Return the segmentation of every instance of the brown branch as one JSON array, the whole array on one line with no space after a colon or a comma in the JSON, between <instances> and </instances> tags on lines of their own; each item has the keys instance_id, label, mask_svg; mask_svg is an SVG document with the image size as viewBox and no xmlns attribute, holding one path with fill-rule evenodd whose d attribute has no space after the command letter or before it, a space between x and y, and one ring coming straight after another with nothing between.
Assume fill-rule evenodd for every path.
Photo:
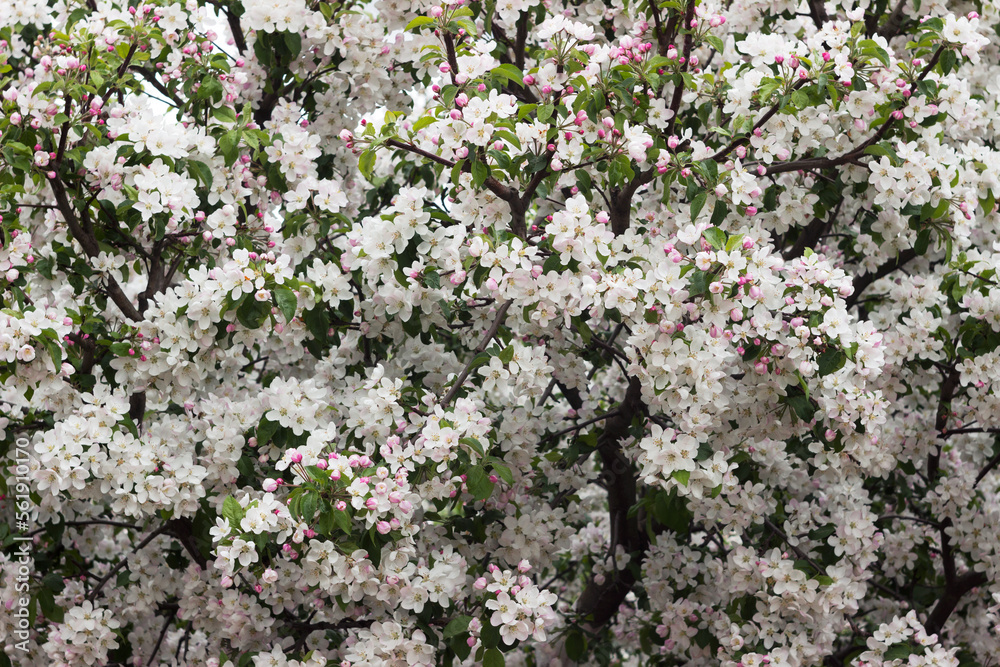
<instances>
[{"instance_id":1,"label":"brown branch","mask_svg":"<svg viewBox=\"0 0 1000 667\"><path fill-rule=\"evenodd\" d=\"M132 530L138 530L140 527L136 525L118 521L98 519L78 521L68 521L61 524L62 526L83 527L90 525L105 525L126 528ZM48 530L48 527L42 527L26 535L32 537Z\"/></svg>"},{"instance_id":2,"label":"brown branch","mask_svg":"<svg viewBox=\"0 0 1000 667\"><path fill-rule=\"evenodd\" d=\"M710 158L714 161L719 162L724 159L727 155L741 145L749 144L749 138L755 130L759 129L779 111L783 104L779 101L770 108L754 125L750 133L743 137L734 140L728 145L719 151ZM797 81L792 87L793 91L799 89L812 81L806 79Z\"/></svg>"},{"instance_id":3,"label":"brown branch","mask_svg":"<svg viewBox=\"0 0 1000 667\"><path fill-rule=\"evenodd\" d=\"M141 67L133 67L130 71L137 72L159 92L170 100L178 107L184 107L184 101L172 91L162 82L156 76L155 71Z\"/></svg>"},{"instance_id":4,"label":"brown branch","mask_svg":"<svg viewBox=\"0 0 1000 667\"><path fill-rule=\"evenodd\" d=\"M193 525L190 518L186 517L178 519L173 519L167 525L171 535L177 539L185 549L191 557L203 571L207 569L207 560L200 552L193 541Z\"/></svg>"},{"instance_id":5,"label":"brown branch","mask_svg":"<svg viewBox=\"0 0 1000 667\"><path fill-rule=\"evenodd\" d=\"M514 53L514 64L520 71L524 71L526 42L528 34L528 22L531 15L527 12L522 12L517 22L516 31Z\"/></svg>"},{"instance_id":6,"label":"brown branch","mask_svg":"<svg viewBox=\"0 0 1000 667\"><path fill-rule=\"evenodd\" d=\"M562 430L543 438L538 442L541 444L553 440L562 436L582 429L588 426L615 416L618 414L618 410L612 410L611 412L595 417L584 422Z\"/></svg>"},{"instance_id":7,"label":"brown branch","mask_svg":"<svg viewBox=\"0 0 1000 667\"><path fill-rule=\"evenodd\" d=\"M822 157L801 159L769 166L766 170L766 175L773 175L792 171L829 168L855 162L864 155L867 148L881 140L889 130L894 126L896 121L890 116L880 127L876 133L864 142L844 155L833 158ZM918 84L926 77L937 63L945 49L943 45L937 49L932 57L910 89L911 94L915 92Z\"/></svg>"},{"instance_id":8,"label":"brown branch","mask_svg":"<svg viewBox=\"0 0 1000 667\"><path fill-rule=\"evenodd\" d=\"M458 85L456 77L458 72L458 66L454 41L450 32L444 32L443 37L446 49L448 63L450 67L450 72L449 72L452 84Z\"/></svg>"},{"instance_id":9,"label":"brown branch","mask_svg":"<svg viewBox=\"0 0 1000 667\"><path fill-rule=\"evenodd\" d=\"M484 337L473 353L472 358L466 365L459 376L454 382L451 388L439 404L443 408L447 406L459 391L471 371L471 367L477 356L484 352L497 333L505 318L508 310L512 304L514 300L508 300L500 307L492 324Z\"/></svg>"},{"instance_id":10,"label":"brown branch","mask_svg":"<svg viewBox=\"0 0 1000 667\"><path fill-rule=\"evenodd\" d=\"M669 46L667 39L667 34L663 25L657 1L653 0L647 4L652 12L654 23L654 35L656 36L658 48L658 55L665 56Z\"/></svg>"},{"instance_id":11,"label":"brown branch","mask_svg":"<svg viewBox=\"0 0 1000 667\"><path fill-rule=\"evenodd\" d=\"M64 109L64 113L67 117L61 128L61 133L55 163L57 167L62 162L66 149L70 125L70 121L69 117L72 109L72 98L67 96Z\"/></svg>"},{"instance_id":12,"label":"brown branch","mask_svg":"<svg viewBox=\"0 0 1000 667\"><path fill-rule=\"evenodd\" d=\"M649 542L636 517L629 517L629 510L636 503L637 483L633 467L622 451L620 441L628 436L633 418L644 411L641 393L641 384L637 378L631 378L625 395L614 416L607 420L605 428L598 440L597 450L601 458L607 494L611 528L610 550L613 554L619 545L628 553L638 552L639 557L631 562L638 564L644 559ZM600 585L592 578L576 603L576 611L590 629L599 628L611 620L636 581L632 567L610 573Z\"/></svg>"},{"instance_id":13,"label":"brown branch","mask_svg":"<svg viewBox=\"0 0 1000 667\"><path fill-rule=\"evenodd\" d=\"M137 553L150 543L154 539L168 530L168 525L164 524L152 532L145 538L124 557L116 563L100 581L88 596L91 601L95 599L99 593L115 573L125 565L130 557Z\"/></svg>"},{"instance_id":14,"label":"brown branch","mask_svg":"<svg viewBox=\"0 0 1000 667\"><path fill-rule=\"evenodd\" d=\"M404 142L394 139L390 139L385 142L385 145L401 149L421 156L425 158L452 169L456 163L452 161L424 150L408 142ZM511 188L502 184L491 176L484 183L485 188L486 187L503 200L509 202L517 197L517 193ZM472 168L467 162L462 171L468 171Z\"/></svg>"},{"instance_id":15,"label":"brown branch","mask_svg":"<svg viewBox=\"0 0 1000 667\"><path fill-rule=\"evenodd\" d=\"M833 212L831 212L829 219L825 221L818 217L814 218L800 234L793 247L783 254L783 258L787 261L800 257L804 254L806 248L810 248L814 246L827 230L831 228L836 221L845 199L841 198L838 202Z\"/></svg>"},{"instance_id":16,"label":"brown branch","mask_svg":"<svg viewBox=\"0 0 1000 667\"><path fill-rule=\"evenodd\" d=\"M917 256L915 250L911 249L907 249L899 253L897 258L878 267L875 271L861 275L855 277L853 281L853 293L845 299L847 309L856 304L864 290L876 281L894 272L913 259Z\"/></svg>"},{"instance_id":17,"label":"brown branch","mask_svg":"<svg viewBox=\"0 0 1000 667\"><path fill-rule=\"evenodd\" d=\"M882 36L888 40L896 36L900 31L904 22L903 11L905 7L907 0L899 0L893 10L888 19L883 26L876 31L878 35Z\"/></svg>"},{"instance_id":18,"label":"brown branch","mask_svg":"<svg viewBox=\"0 0 1000 667\"><path fill-rule=\"evenodd\" d=\"M59 210L67 224L73 237L83 248L88 257L97 257L101 252L97 240L83 229L73 210L64 185L58 175L48 180L53 190ZM141 322L143 317L124 293L114 277L106 275L108 294L124 315L135 322Z\"/></svg>"},{"instance_id":19,"label":"brown branch","mask_svg":"<svg viewBox=\"0 0 1000 667\"><path fill-rule=\"evenodd\" d=\"M960 373L957 369L951 368L943 378L940 388L940 393L935 422L935 433L939 434L944 432L951 410L951 402L959 385ZM928 457L927 468L928 484L933 486L940 464L941 446L935 446Z\"/></svg>"},{"instance_id":20,"label":"brown branch","mask_svg":"<svg viewBox=\"0 0 1000 667\"><path fill-rule=\"evenodd\" d=\"M983 469L979 473L974 481L973 488L977 486L988 473L994 470L1000 461L1000 451L997 454L993 456Z\"/></svg>"},{"instance_id":21,"label":"brown branch","mask_svg":"<svg viewBox=\"0 0 1000 667\"><path fill-rule=\"evenodd\" d=\"M942 522L940 530L942 549L942 561L945 577L945 591L931 612L924 626L928 634L938 634L963 597L974 588L987 582L986 574L971 572L961 576L957 575L954 555L946 529L953 524L950 518Z\"/></svg>"},{"instance_id":22,"label":"brown branch","mask_svg":"<svg viewBox=\"0 0 1000 667\"><path fill-rule=\"evenodd\" d=\"M792 544L788 536L775 524L765 517L764 522L765 526L783 540L798 558L805 561L815 569L818 574L825 572L825 568L823 568L811 558L799 547Z\"/></svg>"},{"instance_id":23,"label":"brown branch","mask_svg":"<svg viewBox=\"0 0 1000 667\"><path fill-rule=\"evenodd\" d=\"M827 15L824 0L809 0L809 8L810 14L817 29L820 29L827 20Z\"/></svg>"},{"instance_id":24,"label":"brown branch","mask_svg":"<svg viewBox=\"0 0 1000 667\"><path fill-rule=\"evenodd\" d=\"M692 49L693 35L690 25L693 18L694 20L696 0L688 0L687 4L682 28L687 30L684 40L683 53L684 61L681 65L681 72L686 71L690 60L690 54ZM672 113L666 133L668 135L672 135L674 129L681 102L684 86L683 76L676 84L670 106Z\"/></svg>"},{"instance_id":25,"label":"brown branch","mask_svg":"<svg viewBox=\"0 0 1000 667\"><path fill-rule=\"evenodd\" d=\"M503 90L520 100L526 103L535 104L539 102L538 97L521 81L514 86L504 85ZM505 31L495 21L491 27L494 38L499 42L505 45L509 51L513 47ZM500 54L499 58L502 64L510 64L520 69L520 67L513 61L508 53L505 52ZM522 65L523 63L523 51L522 53Z\"/></svg>"},{"instance_id":26,"label":"brown branch","mask_svg":"<svg viewBox=\"0 0 1000 667\"><path fill-rule=\"evenodd\" d=\"M902 520L925 524L938 529L941 527L941 523L919 517L915 517L902 515L885 515L877 518L875 521L876 524L883 521Z\"/></svg>"},{"instance_id":27,"label":"brown branch","mask_svg":"<svg viewBox=\"0 0 1000 667\"><path fill-rule=\"evenodd\" d=\"M166 618L156 643L150 655L145 664L150 666L154 664L154 660L160 649L166 634L177 615L179 607L175 607L170 610L170 612Z\"/></svg>"}]
</instances>

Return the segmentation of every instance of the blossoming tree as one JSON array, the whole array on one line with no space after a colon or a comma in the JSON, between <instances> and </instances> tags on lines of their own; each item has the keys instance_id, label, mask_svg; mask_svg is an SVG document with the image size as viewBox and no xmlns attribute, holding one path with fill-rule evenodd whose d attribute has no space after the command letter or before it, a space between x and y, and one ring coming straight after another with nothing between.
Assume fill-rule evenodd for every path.
<instances>
[{"instance_id":1,"label":"blossoming tree","mask_svg":"<svg viewBox=\"0 0 1000 667\"><path fill-rule=\"evenodd\" d=\"M0 3L0 435L5 462L0 665L685 665L729 667L994 666L1000 651L1000 277L1000 2L889 0L413 0L23 0ZM11 477L23 447L30 455L23 482ZM27 536L30 555L12 555Z\"/></svg>"}]
</instances>

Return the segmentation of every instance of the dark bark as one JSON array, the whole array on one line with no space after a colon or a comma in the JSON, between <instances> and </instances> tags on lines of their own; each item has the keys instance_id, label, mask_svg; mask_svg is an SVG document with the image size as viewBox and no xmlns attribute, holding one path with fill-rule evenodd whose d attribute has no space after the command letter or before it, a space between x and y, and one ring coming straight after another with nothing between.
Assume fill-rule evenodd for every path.
<instances>
[{"instance_id":1,"label":"dark bark","mask_svg":"<svg viewBox=\"0 0 1000 667\"><path fill-rule=\"evenodd\" d=\"M915 250L911 249L907 249L899 253L897 258L880 266L873 272L868 273L855 277L853 284L854 291L846 300L847 307L850 308L857 303L864 290L876 281L894 272L913 259L917 256Z\"/></svg>"},{"instance_id":2,"label":"dark bark","mask_svg":"<svg viewBox=\"0 0 1000 667\"><path fill-rule=\"evenodd\" d=\"M627 516L637 499L636 473L621 449L620 441L627 437L633 418L643 412L644 406L641 397L641 384L637 378L632 378L625 396L618 408L618 413L608 419L598 442L597 450L602 462L604 480L608 496L608 506L611 523L611 554L621 545L629 553L639 553L638 562L634 556L629 568L611 573L601 584L591 580L577 602L576 611L592 629L601 627L613 617L636 581L632 566L638 566L645 555L649 540L636 517Z\"/></svg>"}]
</instances>

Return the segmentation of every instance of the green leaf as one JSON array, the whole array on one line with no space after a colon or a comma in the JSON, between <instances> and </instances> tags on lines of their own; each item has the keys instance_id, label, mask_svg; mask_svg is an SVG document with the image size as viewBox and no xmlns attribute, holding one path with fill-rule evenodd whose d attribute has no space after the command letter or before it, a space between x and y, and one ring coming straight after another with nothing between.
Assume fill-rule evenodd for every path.
<instances>
[{"instance_id":1,"label":"green leaf","mask_svg":"<svg viewBox=\"0 0 1000 667\"><path fill-rule=\"evenodd\" d=\"M284 42L286 47L290 53L292 61L297 57L301 50L302 35L297 32L286 31L284 34Z\"/></svg>"},{"instance_id":2,"label":"green leaf","mask_svg":"<svg viewBox=\"0 0 1000 667\"><path fill-rule=\"evenodd\" d=\"M514 481L513 475L511 469L499 459L491 456L488 460L492 468L499 478L511 486Z\"/></svg>"},{"instance_id":3,"label":"green leaf","mask_svg":"<svg viewBox=\"0 0 1000 667\"><path fill-rule=\"evenodd\" d=\"M506 365L511 363L515 352L513 347L514 346L510 345L505 348L498 354L498 358Z\"/></svg>"},{"instance_id":4,"label":"green leaf","mask_svg":"<svg viewBox=\"0 0 1000 667\"><path fill-rule=\"evenodd\" d=\"M237 318L242 325L249 329L254 329L259 328L270 314L271 307L269 302L261 302L252 297L244 299L237 310Z\"/></svg>"},{"instance_id":5,"label":"green leaf","mask_svg":"<svg viewBox=\"0 0 1000 667\"><path fill-rule=\"evenodd\" d=\"M705 42L712 46L713 49L721 54L724 50L724 44L721 38L713 35L707 35L703 38Z\"/></svg>"},{"instance_id":6,"label":"green leaf","mask_svg":"<svg viewBox=\"0 0 1000 667\"><path fill-rule=\"evenodd\" d=\"M505 659L502 652L498 648L495 647L486 649L483 659L483 667L505 667Z\"/></svg>"},{"instance_id":7,"label":"green leaf","mask_svg":"<svg viewBox=\"0 0 1000 667\"><path fill-rule=\"evenodd\" d=\"M536 115L539 122L546 123L553 115L555 110L554 106L550 104L546 104L537 108Z\"/></svg>"},{"instance_id":8,"label":"green leaf","mask_svg":"<svg viewBox=\"0 0 1000 667\"><path fill-rule=\"evenodd\" d=\"M491 70L491 74L505 79L508 81L513 81L520 86L523 85L523 74L515 65L507 63Z\"/></svg>"},{"instance_id":9,"label":"green leaf","mask_svg":"<svg viewBox=\"0 0 1000 667\"><path fill-rule=\"evenodd\" d=\"M277 286L274 291L275 300L278 307L281 311L285 318L286 322L290 322L294 318L297 307L297 297L291 289L285 286Z\"/></svg>"},{"instance_id":10,"label":"green leaf","mask_svg":"<svg viewBox=\"0 0 1000 667\"><path fill-rule=\"evenodd\" d=\"M467 474L466 483L470 493L478 500L485 500L489 498L493 491L495 484L488 479L490 478L482 466L477 465L470 468Z\"/></svg>"},{"instance_id":11,"label":"green leaf","mask_svg":"<svg viewBox=\"0 0 1000 667\"><path fill-rule=\"evenodd\" d=\"M234 109L230 107L220 107L212 109L212 116L223 123L234 123L238 120Z\"/></svg>"},{"instance_id":12,"label":"green leaf","mask_svg":"<svg viewBox=\"0 0 1000 667\"><path fill-rule=\"evenodd\" d=\"M204 185L207 187L211 187L213 181L211 169L203 162L195 160L188 160L187 165L192 175Z\"/></svg>"},{"instance_id":13,"label":"green leaf","mask_svg":"<svg viewBox=\"0 0 1000 667\"><path fill-rule=\"evenodd\" d=\"M54 572L50 572L42 577L41 583L44 587L49 589L56 593L60 593L65 588L65 584L61 575Z\"/></svg>"},{"instance_id":14,"label":"green leaf","mask_svg":"<svg viewBox=\"0 0 1000 667\"><path fill-rule=\"evenodd\" d=\"M703 231L703 236L713 248L718 249L724 248L726 243L726 235L722 230L717 227L710 227Z\"/></svg>"},{"instance_id":15,"label":"green leaf","mask_svg":"<svg viewBox=\"0 0 1000 667\"><path fill-rule=\"evenodd\" d=\"M240 133L239 130L231 130L223 135L219 140L219 148L228 167L234 165L238 157Z\"/></svg>"},{"instance_id":16,"label":"green leaf","mask_svg":"<svg viewBox=\"0 0 1000 667\"><path fill-rule=\"evenodd\" d=\"M432 124L437 119L432 115L428 114L423 116L414 123L411 128L411 132L415 133L424 128Z\"/></svg>"},{"instance_id":17,"label":"green leaf","mask_svg":"<svg viewBox=\"0 0 1000 667\"><path fill-rule=\"evenodd\" d=\"M699 296L703 294L707 291L711 274L705 271L695 270L690 276L689 280L688 291L690 296L693 297Z\"/></svg>"},{"instance_id":18,"label":"green leaf","mask_svg":"<svg viewBox=\"0 0 1000 667\"><path fill-rule=\"evenodd\" d=\"M480 188L490 175L490 170L488 165L479 160L472 161L471 169L474 187Z\"/></svg>"},{"instance_id":19,"label":"green leaf","mask_svg":"<svg viewBox=\"0 0 1000 667\"><path fill-rule=\"evenodd\" d=\"M691 221L695 222L699 214L705 205L707 198L707 192L703 191L694 197L690 205L690 213Z\"/></svg>"},{"instance_id":20,"label":"green leaf","mask_svg":"<svg viewBox=\"0 0 1000 667\"><path fill-rule=\"evenodd\" d=\"M671 476L676 480L682 485L686 487L688 485L691 473L685 470L679 470L673 472Z\"/></svg>"},{"instance_id":21,"label":"green leaf","mask_svg":"<svg viewBox=\"0 0 1000 667\"><path fill-rule=\"evenodd\" d=\"M48 619L55 622L62 622L64 615L63 610L55 604L54 594L52 590L46 588L39 591L37 596L40 610L45 616Z\"/></svg>"},{"instance_id":22,"label":"green leaf","mask_svg":"<svg viewBox=\"0 0 1000 667\"><path fill-rule=\"evenodd\" d=\"M308 523L314 518L319 502L319 496L317 492L313 491L308 491L303 494L300 506L300 513L303 520Z\"/></svg>"},{"instance_id":23,"label":"green leaf","mask_svg":"<svg viewBox=\"0 0 1000 667\"><path fill-rule=\"evenodd\" d=\"M373 173L376 157L375 152L371 147L360 154L359 159L359 169L366 180L370 181Z\"/></svg>"},{"instance_id":24,"label":"green leaf","mask_svg":"<svg viewBox=\"0 0 1000 667\"><path fill-rule=\"evenodd\" d=\"M121 417L120 422L125 425L129 432L137 439L140 437L138 431L137 427L135 423L131 417L127 413Z\"/></svg>"},{"instance_id":25,"label":"green leaf","mask_svg":"<svg viewBox=\"0 0 1000 667\"><path fill-rule=\"evenodd\" d=\"M447 639L467 632L471 621L473 620L471 616L464 616L458 616L448 623L443 632L443 638Z\"/></svg>"},{"instance_id":26,"label":"green leaf","mask_svg":"<svg viewBox=\"0 0 1000 667\"><path fill-rule=\"evenodd\" d=\"M803 395L787 396L786 402L792 409L797 417L803 421L809 422L815 414L816 408L810 400Z\"/></svg>"},{"instance_id":27,"label":"green leaf","mask_svg":"<svg viewBox=\"0 0 1000 667\"><path fill-rule=\"evenodd\" d=\"M475 451L481 456L486 455L481 444L476 438L468 437L464 437L460 439L460 443L465 444Z\"/></svg>"},{"instance_id":28,"label":"green leaf","mask_svg":"<svg viewBox=\"0 0 1000 667\"><path fill-rule=\"evenodd\" d=\"M931 232L931 228L924 228L919 233L915 244L914 245L914 250L918 256L926 253L928 249L930 241Z\"/></svg>"},{"instance_id":29,"label":"green leaf","mask_svg":"<svg viewBox=\"0 0 1000 667\"><path fill-rule=\"evenodd\" d=\"M715 205L713 211L710 221L710 224L714 227L718 227L723 222L729 211L728 206L722 200L718 200Z\"/></svg>"},{"instance_id":30,"label":"green leaf","mask_svg":"<svg viewBox=\"0 0 1000 667\"><path fill-rule=\"evenodd\" d=\"M258 446L263 446L270 442L279 427L279 423L270 421L266 417L262 417L256 429L256 434Z\"/></svg>"},{"instance_id":31,"label":"green leaf","mask_svg":"<svg viewBox=\"0 0 1000 667\"><path fill-rule=\"evenodd\" d=\"M825 376L833 373L844 367L847 357L843 350L839 348L831 347L818 356L817 360L819 368L819 376Z\"/></svg>"},{"instance_id":32,"label":"green leaf","mask_svg":"<svg viewBox=\"0 0 1000 667\"><path fill-rule=\"evenodd\" d=\"M867 154L877 156L888 156L894 165L900 163L900 159L895 151L888 142L884 142L871 145L865 148L864 152Z\"/></svg>"},{"instance_id":33,"label":"green leaf","mask_svg":"<svg viewBox=\"0 0 1000 667\"><path fill-rule=\"evenodd\" d=\"M337 527L345 533L349 535L352 531L352 526L351 515L345 510L342 511L334 509L333 512L334 519Z\"/></svg>"},{"instance_id":34,"label":"green leaf","mask_svg":"<svg viewBox=\"0 0 1000 667\"><path fill-rule=\"evenodd\" d=\"M427 16L418 16L410 21L405 27L404 31L410 31L416 28L433 23L435 20L434 18Z\"/></svg>"},{"instance_id":35,"label":"green leaf","mask_svg":"<svg viewBox=\"0 0 1000 667\"><path fill-rule=\"evenodd\" d=\"M489 648L495 647L499 645L501 638L499 629L492 625L489 620L489 614L483 620L482 628L480 632L480 639L484 647Z\"/></svg>"},{"instance_id":36,"label":"green leaf","mask_svg":"<svg viewBox=\"0 0 1000 667\"><path fill-rule=\"evenodd\" d=\"M883 659L886 660L907 659L914 651L908 644L896 644L888 648L885 653Z\"/></svg>"},{"instance_id":37,"label":"green leaf","mask_svg":"<svg viewBox=\"0 0 1000 667\"><path fill-rule=\"evenodd\" d=\"M245 510L236 499L231 496L227 496L223 503L222 512L222 516L228 520L231 527L235 530L240 530L240 523L245 514Z\"/></svg>"},{"instance_id":38,"label":"green leaf","mask_svg":"<svg viewBox=\"0 0 1000 667\"><path fill-rule=\"evenodd\" d=\"M582 660L586 652L587 644L585 635L577 628L573 628L567 635L565 642L565 647L567 655L573 662L578 662Z\"/></svg>"},{"instance_id":39,"label":"green leaf","mask_svg":"<svg viewBox=\"0 0 1000 667\"><path fill-rule=\"evenodd\" d=\"M319 510L319 516L316 523L316 529L320 534L329 535L332 533L334 526L334 511L329 502L325 499L321 499Z\"/></svg>"},{"instance_id":40,"label":"green leaf","mask_svg":"<svg viewBox=\"0 0 1000 667\"><path fill-rule=\"evenodd\" d=\"M46 349L50 355L56 369L61 368L62 358L62 348L54 341L45 338L43 342Z\"/></svg>"},{"instance_id":41,"label":"green leaf","mask_svg":"<svg viewBox=\"0 0 1000 667\"><path fill-rule=\"evenodd\" d=\"M485 364L489 362L491 358L490 354L487 352L482 352L477 355L469 365L469 370L470 372Z\"/></svg>"},{"instance_id":42,"label":"green leaf","mask_svg":"<svg viewBox=\"0 0 1000 667\"><path fill-rule=\"evenodd\" d=\"M949 50L944 51L939 60L938 66L940 67L942 72L946 75L957 65L958 59L954 51L949 49Z\"/></svg>"},{"instance_id":43,"label":"green leaf","mask_svg":"<svg viewBox=\"0 0 1000 667\"><path fill-rule=\"evenodd\" d=\"M809 539L819 541L825 540L836 532L836 526L833 524L827 524L819 528L809 531L808 535Z\"/></svg>"}]
</instances>

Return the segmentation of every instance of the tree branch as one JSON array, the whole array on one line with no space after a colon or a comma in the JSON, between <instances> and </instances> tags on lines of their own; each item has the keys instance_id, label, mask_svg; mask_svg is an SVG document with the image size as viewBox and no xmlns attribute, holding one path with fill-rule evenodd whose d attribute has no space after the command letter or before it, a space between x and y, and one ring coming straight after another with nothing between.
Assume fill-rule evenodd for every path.
<instances>
[{"instance_id":1,"label":"tree branch","mask_svg":"<svg viewBox=\"0 0 1000 667\"><path fill-rule=\"evenodd\" d=\"M913 259L917 256L915 250L911 249L907 249L899 253L897 258L878 267L875 271L861 275L855 277L853 281L853 293L845 299L847 309L856 304L864 290L876 281L894 272Z\"/></svg>"},{"instance_id":2,"label":"tree branch","mask_svg":"<svg viewBox=\"0 0 1000 667\"><path fill-rule=\"evenodd\" d=\"M620 441L628 436L633 418L644 410L641 394L641 384L637 378L631 378L625 395L614 416L608 419L604 430L598 440L597 450L601 458L608 497L611 531L610 549L613 554L619 544L629 553L636 552L640 554L636 564L641 563L648 546L648 538L635 517L629 518L629 510L636 502L637 484L633 467L622 451ZM636 581L632 567L610 573L600 585L592 578L578 600L575 611L594 629L601 627L611 620Z\"/></svg>"},{"instance_id":3,"label":"tree branch","mask_svg":"<svg viewBox=\"0 0 1000 667\"><path fill-rule=\"evenodd\" d=\"M773 175L792 171L829 168L853 162L865 154L865 149L881 140L896 121L890 116L872 137L842 156L831 158L824 157L808 158L773 165L766 168L766 175ZM945 48L942 44L935 52L931 59L921 72L916 81L912 84L910 89L911 93L916 92L917 85L929 74L937 63Z\"/></svg>"},{"instance_id":4,"label":"tree branch","mask_svg":"<svg viewBox=\"0 0 1000 667\"><path fill-rule=\"evenodd\" d=\"M810 14L817 29L820 29L827 20L827 15L824 0L809 0L809 8Z\"/></svg>"},{"instance_id":5,"label":"tree branch","mask_svg":"<svg viewBox=\"0 0 1000 667\"><path fill-rule=\"evenodd\" d=\"M156 643L150 655L150 656L144 664L150 666L154 664L154 660L160 649L166 634L177 615L179 607L174 607L166 618Z\"/></svg>"},{"instance_id":6,"label":"tree branch","mask_svg":"<svg viewBox=\"0 0 1000 667\"><path fill-rule=\"evenodd\" d=\"M472 357L453 384L451 388L439 404L443 408L447 406L459 391L470 373L472 365L478 355L483 353L497 333L505 318L508 310L512 304L514 300L508 300L500 307L492 324L483 339L474 351Z\"/></svg>"},{"instance_id":7,"label":"tree branch","mask_svg":"<svg viewBox=\"0 0 1000 667\"><path fill-rule=\"evenodd\" d=\"M691 23L695 15L695 10L696 0L688 0L685 13L682 27L688 31L685 35L684 40L683 53L684 61L681 65L681 71L686 71L690 60L690 54L692 49L693 37ZM674 129L679 109L684 88L683 77L681 81L676 84L674 89L670 107L672 113L666 134L671 135Z\"/></svg>"},{"instance_id":8,"label":"tree branch","mask_svg":"<svg viewBox=\"0 0 1000 667\"><path fill-rule=\"evenodd\" d=\"M168 525L164 524L152 532L135 547L123 558L117 562L99 582L87 597L92 601L95 599L99 593L115 573L125 565L130 557L137 553L150 543L154 539L167 531Z\"/></svg>"},{"instance_id":9,"label":"tree branch","mask_svg":"<svg viewBox=\"0 0 1000 667\"><path fill-rule=\"evenodd\" d=\"M85 232L75 214L62 181L58 175L48 180L53 190L59 210L67 224L73 237L83 248L88 257L97 257L100 253L100 248L95 238ZM107 287L109 295L125 316L137 323L144 318L124 293L114 277L109 275L105 277L107 281Z\"/></svg>"}]
</instances>

